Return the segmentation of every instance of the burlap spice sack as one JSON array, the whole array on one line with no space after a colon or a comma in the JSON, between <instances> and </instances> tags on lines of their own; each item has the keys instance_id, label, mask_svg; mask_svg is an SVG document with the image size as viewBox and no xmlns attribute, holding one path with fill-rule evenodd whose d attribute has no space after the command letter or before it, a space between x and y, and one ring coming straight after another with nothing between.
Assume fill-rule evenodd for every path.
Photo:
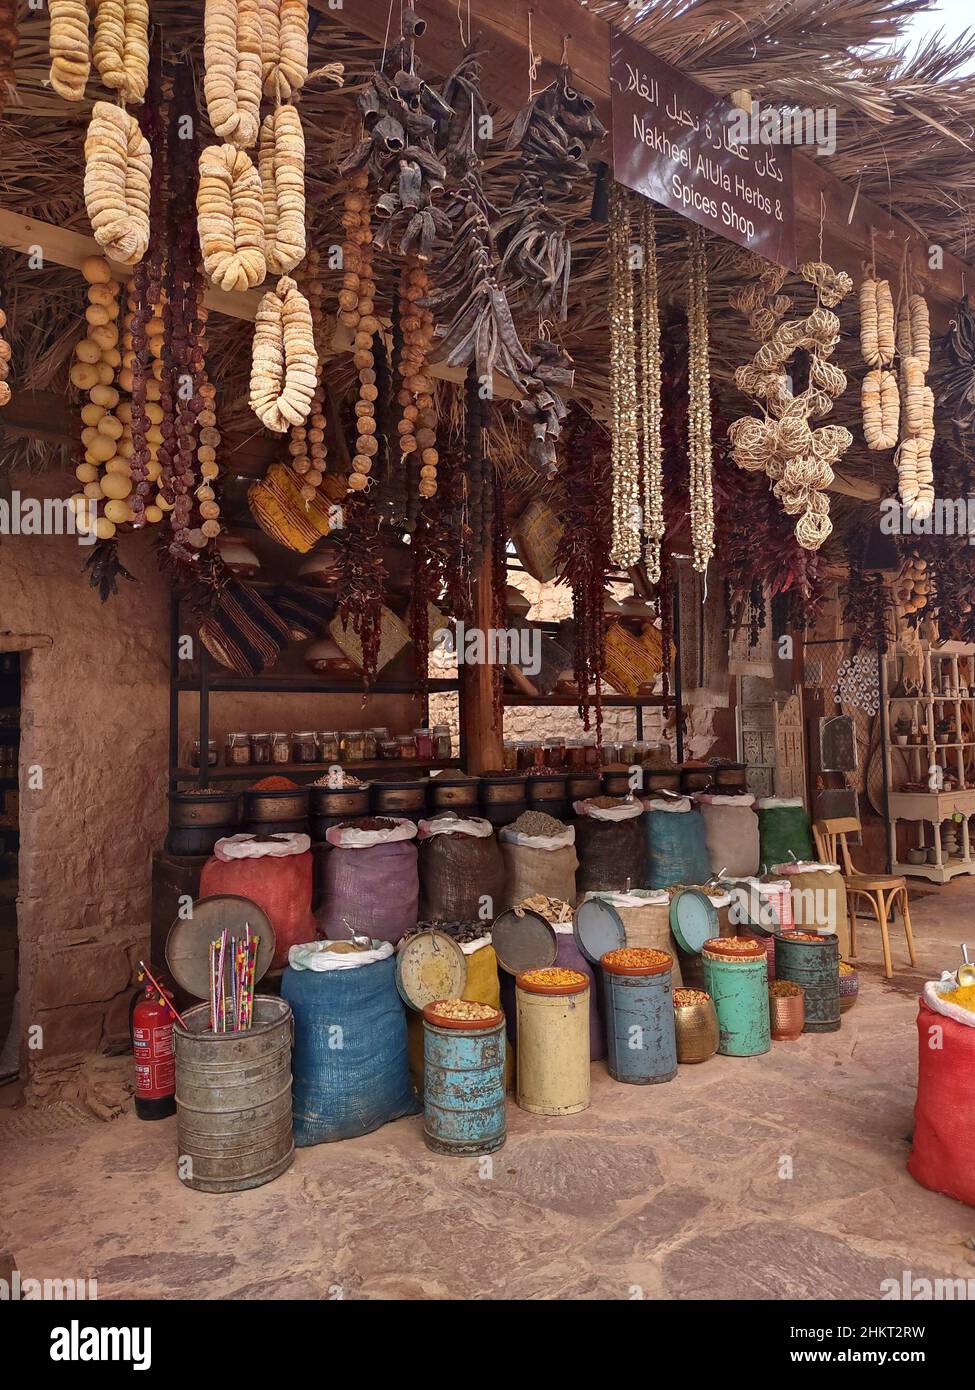
<instances>
[{"instance_id":1,"label":"burlap spice sack","mask_svg":"<svg viewBox=\"0 0 975 1390\"><path fill-rule=\"evenodd\" d=\"M629 892L587 892L585 898L603 901L613 907L623 923L627 947L647 948L669 952L674 958L672 977L674 987L681 987L683 983L677 944L669 925L670 894L666 891L636 890Z\"/></svg>"},{"instance_id":2,"label":"burlap spice sack","mask_svg":"<svg viewBox=\"0 0 975 1390\"><path fill-rule=\"evenodd\" d=\"M828 931L837 934L840 959L847 959L850 951L848 907L845 882L838 866L811 862L776 864L772 871L787 880L790 886L793 929L807 932Z\"/></svg>"},{"instance_id":3,"label":"burlap spice sack","mask_svg":"<svg viewBox=\"0 0 975 1390\"><path fill-rule=\"evenodd\" d=\"M701 793L696 798L704 824L705 841L712 872L723 876L744 877L757 874L760 860L760 842L758 817L755 812L755 799L751 794L727 795Z\"/></svg>"},{"instance_id":4,"label":"burlap spice sack","mask_svg":"<svg viewBox=\"0 0 975 1390\"><path fill-rule=\"evenodd\" d=\"M500 909L504 897L505 865L493 828L488 821L474 817L462 818L452 812L420 823L418 839L420 888L419 918L425 921L471 921L492 919Z\"/></svg>"},{"instance_id":5,"label":"burlap spice sack","mask_svg":"<svg viewBox=\"0 0 975 1390\"><path fill-rule=\"evenodd\" d=\"M364 829L353 822L330 828L325 837L332 847L326 859L324 901L315 918L319 933L330 939L347 939L353 933L393 943L417 923L419 887L416 846L413 842L417 829L413 822L403 819L387 820L392 829ZM365 826L374 823L367 818Z\"/></svg>"},{"instance_id":6,"label":"burlap spice sack","mask_svg":"<svg viewBox=\"0 0 975 1390\"><path fill-rule=\"evenodd\" d=\"M579 865L576 878L576 890L580 897L595 892L622 891L642 887L645 881L646 849L645 837L641 823L642 803L634 799L594 798L574 803L576 844Z\"/></svg>"},{"instance_id":7,"label":"burlap spice sack","mask_svg":"<svg viewBox=\"0 0 975 1390\"><path fill-rule=\"evenodd\" d=\"M510 907L537 894L572 903L576 901L576 873L578 862L575 846L575 829L563 825L561 831L547 835L525 834L517 828L526 818L544 813L529 812L499 832L505 871L503 907Z\"/></svg>"}]
</instances>

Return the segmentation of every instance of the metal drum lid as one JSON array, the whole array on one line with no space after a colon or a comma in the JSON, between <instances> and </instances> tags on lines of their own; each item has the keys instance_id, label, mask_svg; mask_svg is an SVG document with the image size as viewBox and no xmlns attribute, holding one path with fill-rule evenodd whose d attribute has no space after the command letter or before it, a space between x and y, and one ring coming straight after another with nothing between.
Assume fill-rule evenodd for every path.
<instances>
[{"instance_id":1,"label":"metal drum lid","mask_svg":"<svg viewBox=\"0 0 975 1390\"><path fill-rule=\"evenodd\" d=\"M740 916L740 925L762 936L773 936L781 930L781 924L779 914L771 897L761 894L760 885L746 881L729 881L727 885L737 912Z\"/></svg>"},{"instance_id":2,"label":"metal drum lid","mask_svg":"<svg viewBox=\"0 0 975 1390\"><path fill-rule=\"evenodd\" d=\"M420 932L410 938L397 955L396 982L400 995L409 1007L420 1012L429 1004L441 1000L461 997L467 981L467 959L457 942L444 932L433 929Z\"/></svg>"},{"instance_id":3,"label":"metal drum lid","mask_svg":"<svg viewBox=\"0 0 975 1390\"><path fill-rule=\"evenodd\" d=\"M590 963L598 964L607 952L623 947L626 943L625 928L619 915L611 905L598 899L591 899L578 906L573 917L573 934L580 952Z\"/></svg>"},{"instance_id":4,"label":"metal drum lid","mask_svg":"<svg viewBox=\"0 0 975 1390\"><path fill-rule=\"evenodd\" d=\"M705 942L719 934L719 921L717 912L710 900L705 894L695 890L688 889L677 893L671 901L669 913L669 923L676 940L683 949L694 954L699 954Z\"/></svg>"},{"instance_id":5,"label":"metal drum lid","mask_svg":"<svg viewBox=\"0 0 975 1390\"><path fill-rule=\"evenodd\" d=\"M537 913L526 911L519 915L511 908L500 914L491 925L492 941L499 964L507 973L516 976L526 970L548 968L554 965L558 951L557 935L550 924Z\"/></svg>"},{"instance_id":6,"label":"metal drum lid","mask_svg":"<svg viewBox=\"0 0 975 1390\"><path fill-rule=\"evenodd\" d=\"M255 968L255 981L260 980L270 967L275 948L275 933L268 915L256 902L238 895L217 895L194 901L189 919L176 918L168 934L165 951L167 966L177 983L196 998L207 1000L210 989L209 949L211 942L218 939L226 927L234 939L243 939L249 926L251 936L257 936L259 942Z\"/></svg>"}]
</instances>

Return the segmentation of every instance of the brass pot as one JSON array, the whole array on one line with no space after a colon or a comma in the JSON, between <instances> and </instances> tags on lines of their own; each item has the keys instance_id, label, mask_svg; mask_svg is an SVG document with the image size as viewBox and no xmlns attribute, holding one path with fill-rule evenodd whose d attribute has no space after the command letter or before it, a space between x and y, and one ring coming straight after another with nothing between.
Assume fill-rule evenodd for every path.
<instances>
[{"instance_id":1,"label":"brass pot","mask_svg":"<svg viewBox=\"0 0 975 1390\"><path fill-rule=\"evenodd\" d=\"M709 997L706 1002L675 1006L675 1020L677 1055L679 1063L686 1064L700 1063L709 1059L716 1053L719 1042L719 1029L715 1006Z\"/></svg>"},{"instance_id":2,"label":"brass pot","mask_svg":"<svg viewBox=\"0 0 975 1390\"><path fill-rule=\"evenodd\" d=\"M796 985L797 993L784 996L770 992L769 999L771 1034L773 1040L780 1041L798 1040L803 1031L805 1019L804 1012L804 991L801 986Z\"/></svg>"}]
</instances>

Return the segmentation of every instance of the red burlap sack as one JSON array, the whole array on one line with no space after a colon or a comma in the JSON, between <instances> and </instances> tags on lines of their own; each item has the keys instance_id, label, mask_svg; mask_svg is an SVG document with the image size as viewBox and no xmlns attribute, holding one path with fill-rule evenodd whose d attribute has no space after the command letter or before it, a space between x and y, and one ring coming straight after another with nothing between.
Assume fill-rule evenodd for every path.
<instances>
[{"instance_id":1,"label":"red burlap sack","mask_svg":"<svg viewBox=\"0 0 975 1390\"><path fill-rule=\"evenodd\" d=\"M921 1185L975 1207L975 1029L930 1009L922 998L918 1014L919 1062L914 1134L908 1170Z\"/></svg>"},{"instance_id":2,"label":"red burlap sack","mask_svg":"<svg viewBox=\"0 0 975 1390\"><path fill-rule=\"evenodd\" d=\"M211 857L203 867L200 884L200 897L231 893L255 901L267 914L275 931L275 952L271 968L276 969L288 964L288 952L291 945L313 941L316 936L315 923L311 908L313 859L310 851L293 855L232 860L227 862Z\"/></svg>"}]
</instances>

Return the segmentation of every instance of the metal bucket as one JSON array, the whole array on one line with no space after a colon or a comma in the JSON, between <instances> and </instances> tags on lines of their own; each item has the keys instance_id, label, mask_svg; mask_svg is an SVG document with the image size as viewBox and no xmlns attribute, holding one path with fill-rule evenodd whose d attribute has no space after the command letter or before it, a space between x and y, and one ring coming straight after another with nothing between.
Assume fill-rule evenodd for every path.
<instances>
[{"instance_id":1,"label":"metal bucket","mask_svg":"<svg viewBox=\"0 0 975 1390\"><path fill-rule=\"evenodd\" d=\"M802 941L796 935L780 934L775 937L776 978L793 982L803 987L805 1012L804 1032L819 1033L837 1031L841 1025L841 1015L839 985L839 953L838 938L834 935L823 936L814 941Z\"/></svg>"},{"instance_id":2,"label":"metal bucket","mask_svg":"<svg viewBox=\"0 0 975 1390\"><path fill-rule=\"evenodd\" d=\"M750 1056L769 1052L771 1044L766 953L740 959L716 959L706 949L701 956L704 988L712 997L717 1015L720 1035L719 1053L729 1056Z\"/></svg>"},{"instance_id":3,"label":"metal bucket","mask_svg":"<svg viewBox=\"0 0 975 1390\"><path fill-rule=\"evenodd\" d=\"M186 1027L175 1024L178 1177L185 1186L208 1192L238 1191L266 1184L288 1168L293 1160L291 1077L292 1013L285 1000L260 994L254 1000L254 1023L247 1031L219 1034L209 1032L209 1003L197 1005L184 1014Z\"/></svg>"},{"instance_id":4,"label":"metal bucket","mask_svg":"<svg viewBox=\"0 0 975 1390\"><path fill-rule=\"evenodd\" d=\"M604 965L602 970L605 1002L608 1071L615 1081L634 1084L653 1084L667 1082L677 1075L677 1057L671 969L638 975L618 973Z\"/></svg>"},{"instance_id":5,"label":"metal bucket","mask_svg":"<svg viewBox=\"0 0 975 1390\"><path fill-rule=\"evenodd\" d=\"M505 1099L505 1020L500 1013L497 1022L478 1029L445 1027L424 1016L424 1139L429 1149L441 1154L475 1156L492 1153L502 1147L506 1138Z\"/></svg>"},{"instance_id":6,"label":"metal bucket","mask_svg":"<svg viewBox=\"0 0 975 1390\"><path fill-rule=\"evenodd\" d=\"M581 1112L590 1105L589 982L579 991L547 994L523 987L520 976L516 986L517 1029L516 1096L518 1107L537 1114L563 1115Z\"/></svg>"}]
</instances>

